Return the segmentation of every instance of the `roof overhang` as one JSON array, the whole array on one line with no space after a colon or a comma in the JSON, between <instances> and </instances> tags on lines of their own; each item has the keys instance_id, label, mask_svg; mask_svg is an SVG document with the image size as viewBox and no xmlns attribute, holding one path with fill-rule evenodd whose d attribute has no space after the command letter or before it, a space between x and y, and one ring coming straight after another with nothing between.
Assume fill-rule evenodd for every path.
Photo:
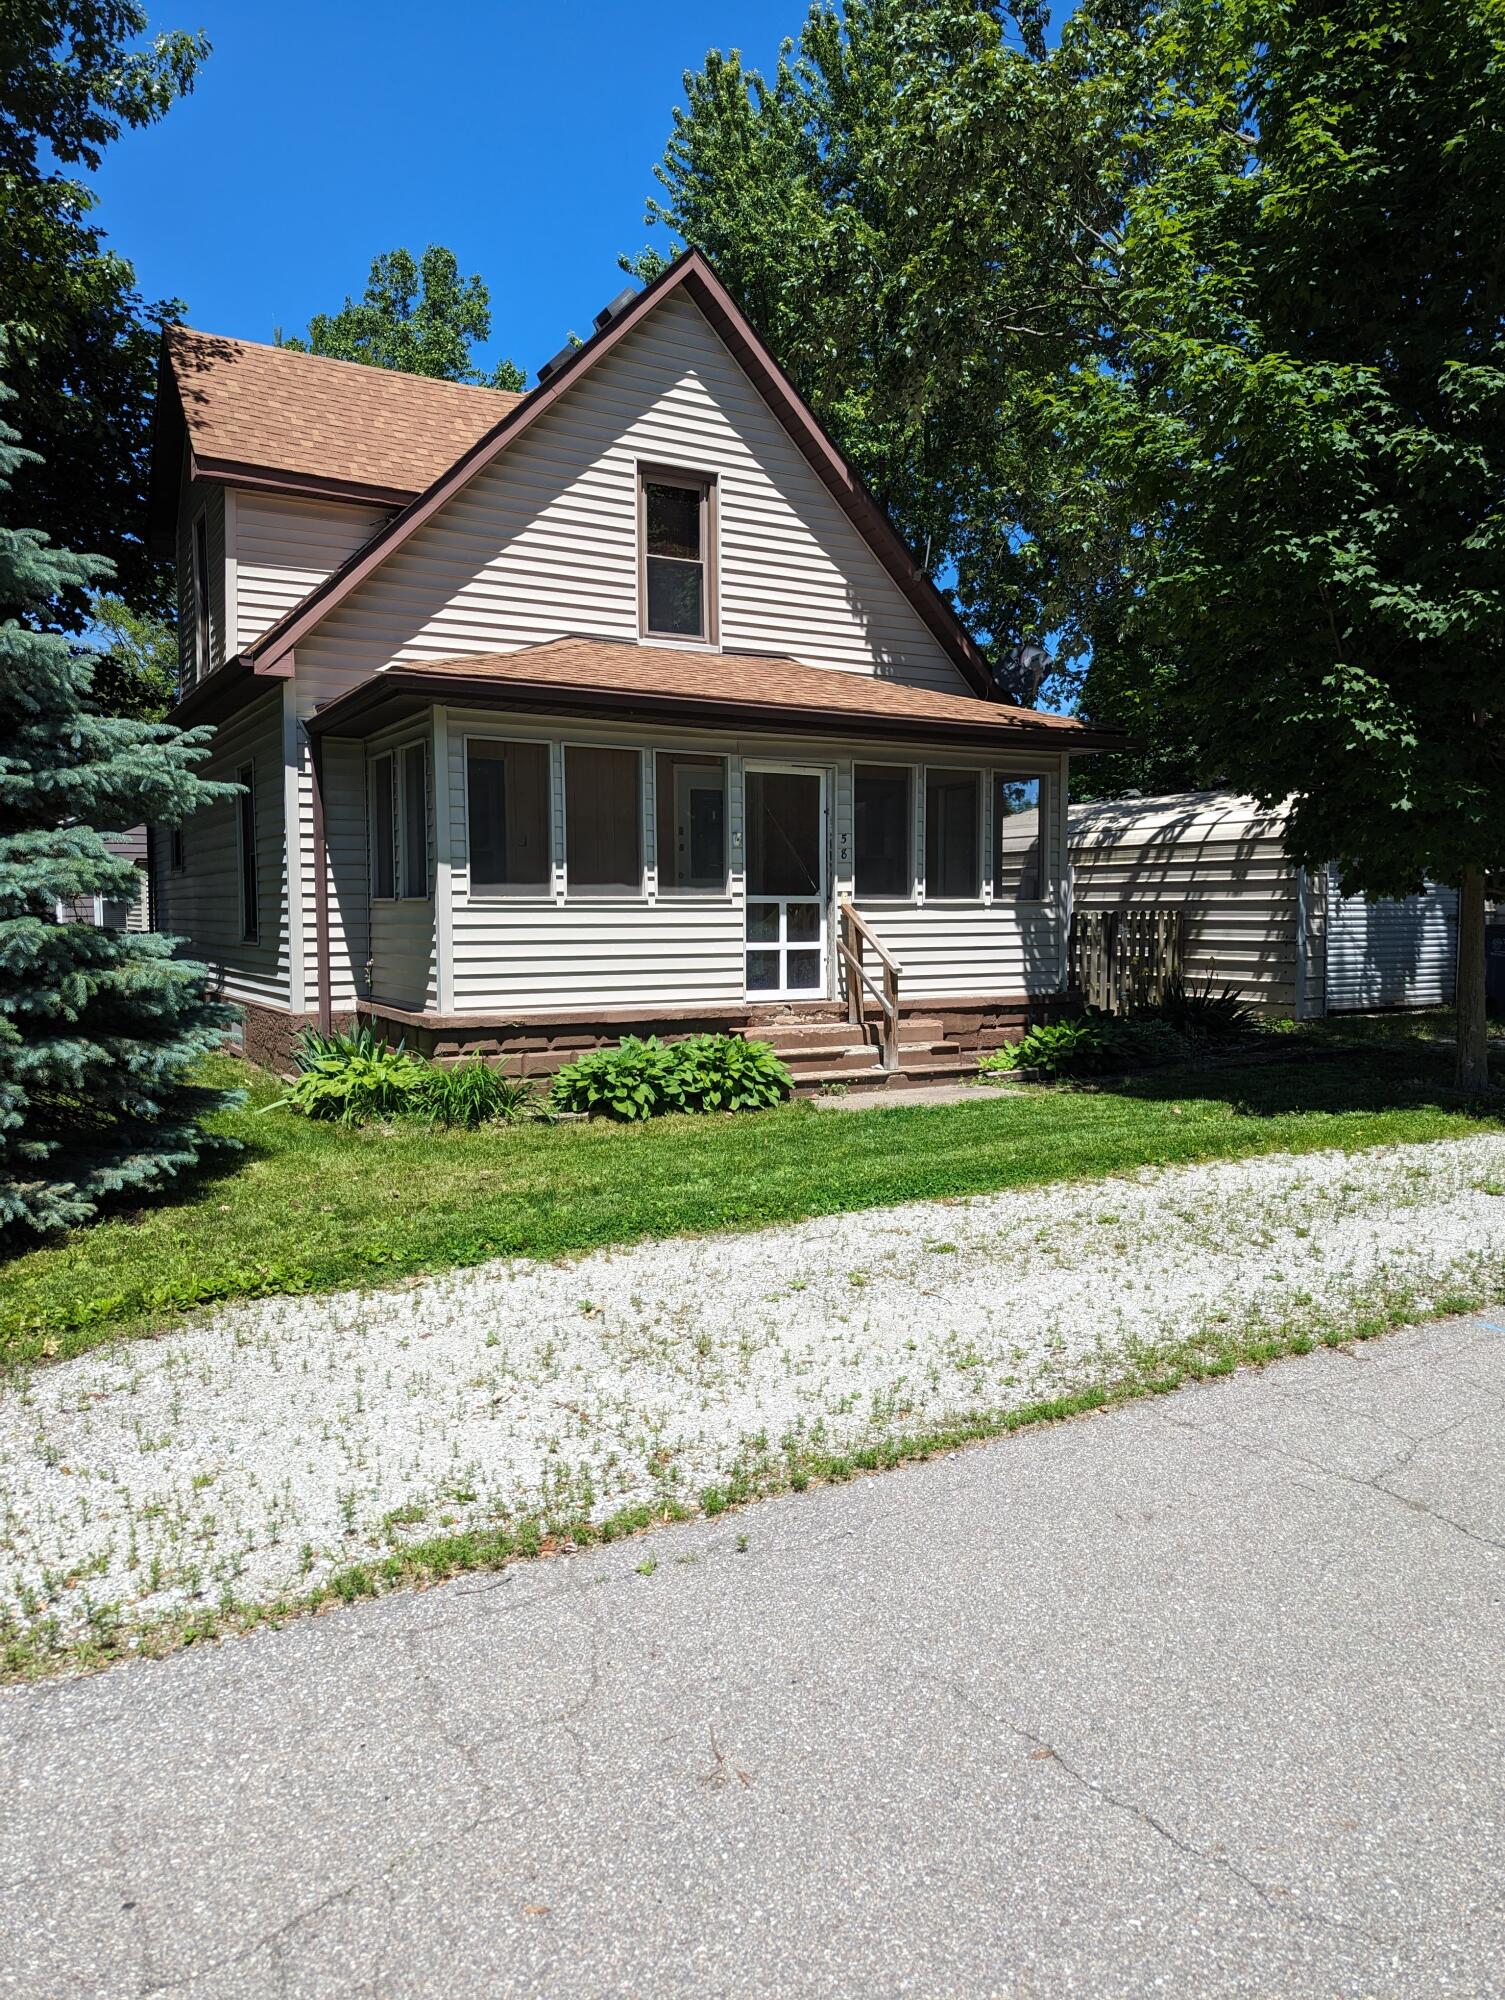
<instances>
[{"instance_id":1,"label":"roof overhang","mask_svg":"<svg viewBox=\"0 0 1505 2000\"><path fill-rule=\"evenodd\" d=\"M932 745L987 753L1044 752L1051 756L1123 749L1126 740L1118 733L1055 721L1029 720L1034 712L1010 709L1008 724L941 720L797 704L693 697L677 693L567 685L557 680L508 679L398 667L376 674L316 710L306 723L310 735L361 738L412 719L437 703L497 713L577 715L621 722L675 723L682 727ZM1001 711L991 704L983 712L996 717Z\"/></svg>"}]
</instances>

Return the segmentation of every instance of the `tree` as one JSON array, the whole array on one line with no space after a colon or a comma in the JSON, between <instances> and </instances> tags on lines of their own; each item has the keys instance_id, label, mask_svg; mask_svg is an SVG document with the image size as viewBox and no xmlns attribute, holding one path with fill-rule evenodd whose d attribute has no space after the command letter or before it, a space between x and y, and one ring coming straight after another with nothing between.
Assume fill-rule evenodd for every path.
<instances>
[{"instance_id":1,"label":"tree","mask_svg":"<svg viewBox=\"0 0 1505 2000\"><path fill-rule=\"evenodd\" d=\"M175 302L144 303L130 263L110 249L94 218L96 195L71 169L94 170L122 126L148 126L190 89L209 45L201 34L168 33L141 47L147 13L135 0L52 0L47 6L0 0L0 208L0 321L7 323L16 419L36 454L16 469L0 524L30 522L64 546L95 548L112 563L117 589L135 610L170 615L170 567L150 556L144 538L152 402L159 326L181 312ZM60 630L82 631L91 617L87 592L64 584L45 613Z\"/></svg>"},{"instance_id":2,"label":"tree","mask_svg":"<svg viewBox=\"0 0 1505 2000\"><path fill-rule=\"evenodd\" d=\"M525 375L511 359L501 361L488 375L476 365L471 348L489 339L492 325L489 290L477 274L462 281L454 252L431 244L418 261L401 247L373 259L364 297L358 303L347 297L338 313L315 315L305 337L274 335L278 346L408 373L517 391L524 389Z\"/></svg>"},{"instance_id":3,"label":"tree","mask_svg":"<svg viewBox=\"0 0 1505 2000\"><path fill-rule=\"evenodd\" d=\"M1230 0L1217 9L1179 0L1147 12L1142 40L1156 84L1139 117L1146 169L1128 192L1114 256L1117 368L1065 384L1061 402L1107 484L1123 483L1151 551L1122 624L1131 646L1152 647L1161 664L1155 698L1205 762L1266 803L1291 799L1288 846L1300 863L1337 862L1345 891L1404 896L1430 878L1459 885L1459 1083L1472 1091L1488 1084L1483 941L1485 872L1505 867L1505 34L1498 0ZM1125 665L1107 654L1099 672L1109 686Z\"/></svg>"},{"instance_id":4,"label":"tree","mask_svg":"<svg viewBox=\"0 0 1505 2000\"><path fill-rule=\"evenodd\" d=\"M115 593L98 596L92 609L96 635L108 645L95 659L92 698L106 713L149 721L161 721L177 699L179 644L175 628L156 619L135 612Z\"/></svg>"},{"instance_id":5,"label":"tree","mask_svg":"<svg viewBox=\"0 0 1505 2000\"><path fill-rule=\"evenodd\" d=\"M199 1121L234 1097L192 1083L193 1066L219 1041L234 1012L209 998L207 969L172 957L173 939L56 921L57 904L81 896L132 899L138 879L131 863L111 858L97 829L121 829L143 821L167 825L235 790L195 775L207 748L204 733L102 715L91 700L92 661L65 636L49 629L60 593L89 591L104 565L57 549L38 531L0 527L0 1116L0 1243L89 1221L108 1200L156 1193L189 1170L214 1146ZM0 488L26 459L12 427L0 422Z\"/></svg>"},{"instance_id":6,"label":"tree","mask_svg":"<svg viewBox=\"0 0 1505 2000\"><path fill-rule=\"evenodd\" d=\"M848 0L842 9L816 4L770 80L715 51L689 76L647 216L705 253L932 575L953 586L959 606L1001 664L1022 641L1047 641L1057 664L1057 697L1088 653L1102 579L1119 569L1118 518L1083 466L1067 460L1047 394L1097 341L1101 307L1094 276L1098 236L1118 213L1115 94L1131 94L1129 78L1096 77L1096 107L1075 96L1045 38L1039 4L986 5L970 0ZM651 249L627 266L648 279L665 260Z\"/></svg>"}]
</instances>

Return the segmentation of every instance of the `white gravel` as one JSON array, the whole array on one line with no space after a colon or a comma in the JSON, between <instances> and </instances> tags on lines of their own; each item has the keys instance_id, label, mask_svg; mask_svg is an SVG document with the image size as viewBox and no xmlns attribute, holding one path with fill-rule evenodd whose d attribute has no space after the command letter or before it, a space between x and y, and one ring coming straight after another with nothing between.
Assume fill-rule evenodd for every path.
<instances>
[{"instance_id":1,"label":"white gravel","mask_svg":"<svg viewBox=\"0 0 1505 2000\"><path fill-rule=\"evenodd\" d=\"M1505 1138L1479 1137L1350 1155L1279 1156L839 1216L753 1234L653 1243L554 1264L499 1262L387 1292L262 1300L220 1311L157 1340L125 1343L10 1381L0 1397L0 1620L70 1636L122 1617L132 1622L196 1605L273 1600L408 1539L530 1514L602 1516L669 1493L693 1503L705 1487L795 1439L845 1449L1115 1378L1158 1343L1311 1317L1337 1325L1379 1302L1495 1288L1505 1267Z\"/></svg>"}]
</instances>

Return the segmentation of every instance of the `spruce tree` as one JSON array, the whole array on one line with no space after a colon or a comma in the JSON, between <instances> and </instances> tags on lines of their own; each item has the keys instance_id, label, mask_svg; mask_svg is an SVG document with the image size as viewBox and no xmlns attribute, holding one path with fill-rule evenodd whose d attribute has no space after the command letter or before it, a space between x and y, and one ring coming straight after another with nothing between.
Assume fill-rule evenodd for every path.
<instances>
[{"instance_id":1,"label":"spruce tree","mask_svg":"<svg viewBox=\"0 0 1505 2000\"><path fill-rule=\"evenodd\" d=\"M189 1170L216 1144L202 1129L203 1115L235 1099L191 1081L199 1057L218 1044L234 1012L211 998L207 969L173 956L173 939L56 920L59 903L78 897L130 898L137 882L133 865L111 856L100 833L141 823L169 825L235 789L199 778L195 768L207 754L206 732L104 716L92 701L93 660L72 641L44 628L59 597L94 584L110 565L55 548L36 530L0 527L0 1244L13 1249L35 1235L87 1222L108 1202L156 1193ZM0 490L33 454L21 449L17 432L0 417Z\"/></svg>"}]
</instances>

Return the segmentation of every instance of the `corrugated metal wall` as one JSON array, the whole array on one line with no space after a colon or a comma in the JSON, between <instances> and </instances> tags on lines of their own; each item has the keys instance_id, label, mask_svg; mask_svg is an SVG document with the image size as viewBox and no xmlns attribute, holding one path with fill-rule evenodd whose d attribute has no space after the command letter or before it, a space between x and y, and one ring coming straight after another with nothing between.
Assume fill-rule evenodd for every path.
<instances>
[{"instance_id":1,"label":"corrugated metal wall","mask_svg":"<svg viewBox=\"0 0 1505 2000\"><path fill-rule=\"evenodd\" d=\"M1450 1005L1454 997L1457 943L1457 891L1433 885L1424 894L1400 901L1367 902L1361 897L1341 897L1334 873L1328 883L1327 1001L1330 1011Z\"/></svg>"}]
</instances>

